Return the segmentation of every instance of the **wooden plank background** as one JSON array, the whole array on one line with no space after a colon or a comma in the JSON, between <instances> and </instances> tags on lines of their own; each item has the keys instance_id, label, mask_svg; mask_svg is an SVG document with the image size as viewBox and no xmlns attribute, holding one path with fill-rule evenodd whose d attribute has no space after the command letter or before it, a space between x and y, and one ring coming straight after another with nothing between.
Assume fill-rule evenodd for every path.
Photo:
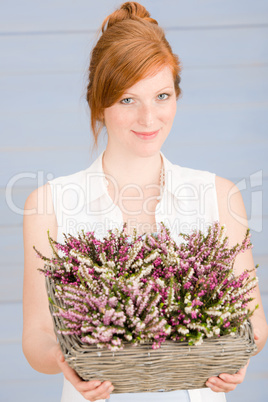
<instances>
[{"instance_id":1,"label":"wooden plank background","mask_svg":"<svg viewBox=\"0 0 268 402\"><path fill-rule=\"evenodd\" d=\"M96 39L96 32L105 16L122 2L116 1L56 0L43 2L35 0L1 2L0 25L0 48L1 52L0 73L0 130L1 134L0 155L0 267L1 271L0 292L1 331L0 340L1 375L0 380L0 399L6 402L21 401L55 402L60 400L62 376L38 374L29 366L21 351L23 253L22 227L24 202L31 191L53 177L69 174L87 167L98 156L89 154L92 139L89 128L89 113L85 100L85 91L90 50ZM268 165L267 161L268 91L268 0L173 0L148 0L143 3L166 31L167 37L182 63L182 97L178 102L178 111L172 131L163 147L163 152L172 162L185 166L212 171L237 183L242 193L248 214L254 248L255 262L260 264L259 277L264 306L268 313L268 254L267 250L268 226ZM262 402L267 401L266 388L268 373L267 366L268 350L267 345L262 353L252 359L245 382L227 396L227 401ZM99 152L104 148L106 139L104 133Z\"/></svg>"}]
</instances>

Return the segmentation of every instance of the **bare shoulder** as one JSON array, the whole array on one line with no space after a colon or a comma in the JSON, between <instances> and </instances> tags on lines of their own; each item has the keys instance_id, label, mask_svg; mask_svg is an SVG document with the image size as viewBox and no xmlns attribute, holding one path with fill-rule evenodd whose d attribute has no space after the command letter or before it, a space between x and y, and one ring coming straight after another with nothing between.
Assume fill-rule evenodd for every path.
<instances>
[{"instance_id":1,"label":"bare shoulder","mask_svg":"<svg viewBox=\"0 0 268 402\"><path fill-rule=\"evenodd\" d=\"M35 259L33 245L42 253L46 253L50 252L48 241L47 232L49 231L52 238L56 239L57 235L57 219L54 210L50 184L48 183L34 190L27 198L24 207L23 229L25 260L25 269L29 269Z\"/></svg>"},{"instance_id":2,"label":"bare shoulder","mask_svg":"<svg viewBox=\"0 0 268 402\"><path fill-rule=\"evenodd\" d=\"M43 327L53 335L53 327L49 311L44 277L39 273L38 268L42 268L42 260L37 256L33 246L44 255L48 257L52 254L48 239L48 230L51 237L57 239L57 222L53 207L52 195L49 182L30 193L26 200L24 208L23 230L24 248L24 269L23 292L23 318L24 322L23 337L24 341L34 331Z\"/></svg>"},{"instance_id":3,"label":"bare shoulder","mask_svg":"<svg viewBox=\"0 0 268 402\"><path fill-rule=\"evenodd\" d=\"M29 194L25 202L24 209L24 225L36 226L40 227L44 225L51 229L55 233L57 226L57 222L53 204L51 189L49 183L39 187Z\"/></svg>"},{"instance_id":4,"label":"bare shoulder","mask_svg":"<svg viewBox=\"0 0 268 402\"><path fill-rule=\"evenodd\" d=\"M231 202L233 207L237 206L239 207L244 206L243 199L239 189L238 188L235 183L227 179L222 177L216 176L215 182L216 184L216 188L218 199L223 203L222 207L226 207L226 203L227 201L227 205Z\"/></svg>"},{"instance_id":5,"label":"bare shoulder","mask_svg":"<svg viewBox=\"0 0 268 402\"><path fill-rule=\"evenodd\" d=\"M25 202L25 206L24 209L25 211L30 210L41 213L41 207L44 208L43 210L44 214L49 206L51 209L53 205L51 191L49 183L45 184L35 189L35 190L30 193Z\"/></svg>"}]
</instances>

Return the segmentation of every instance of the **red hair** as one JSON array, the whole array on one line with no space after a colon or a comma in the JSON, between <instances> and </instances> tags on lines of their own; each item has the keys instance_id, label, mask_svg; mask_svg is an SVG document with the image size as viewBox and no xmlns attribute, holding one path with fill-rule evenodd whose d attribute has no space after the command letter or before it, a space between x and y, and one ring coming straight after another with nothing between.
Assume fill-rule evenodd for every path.
<instances>
[{"instance_id":1,"label":"red hair","mask_svg":"<svg viewBox=\"0 0 268 402\"><path fill-rule=\"evenodd\" d=\"M135 2L126 2L117 10L110 15L104 20L101 28L102 34L93 50L91 54L91 60L89 68L89 83L87 89L87 99L91 112L91 125L94 137L94 146L97 146L98 136L104 124L103 119L103 115L104 109L110 107L119 100L126 90L135 84L140 80L156 72L166 66L170 67L173 74L176 97L178 98L181 92L179 85L181 68L177 55L173 54L171 47L166 39L163 31L158 25L157 21L151 18L147 10L141 5Z\"/></svg>"}]
</instances>

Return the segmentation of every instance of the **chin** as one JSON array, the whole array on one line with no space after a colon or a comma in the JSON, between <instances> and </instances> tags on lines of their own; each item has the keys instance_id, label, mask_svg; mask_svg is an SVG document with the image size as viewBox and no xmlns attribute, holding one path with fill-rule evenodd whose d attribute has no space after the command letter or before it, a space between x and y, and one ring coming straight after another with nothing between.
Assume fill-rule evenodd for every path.
<instances>
[{"instance_id":1,"label":"chin","mask_svg":"<svg viewBox=\"0 0 268 402\"><path fill-rule=\"evenodd\" d=\"M132 148L132 153L135 153L137 156L142 157L149 157L157 155L161 151L161 147L160 144L146 144L146 147L145 145L143 146Z\"/></svg>"}]
</instances>

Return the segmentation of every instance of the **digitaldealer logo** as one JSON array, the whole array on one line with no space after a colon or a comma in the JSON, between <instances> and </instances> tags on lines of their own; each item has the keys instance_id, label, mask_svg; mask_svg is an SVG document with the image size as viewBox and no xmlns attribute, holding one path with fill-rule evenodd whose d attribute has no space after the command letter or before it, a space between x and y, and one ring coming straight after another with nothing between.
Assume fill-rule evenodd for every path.
<instances>
[{"instance_id":1,"label":"digitaldealer logo","mask_svg":"<svg viewBox=\"0 0 268 402\"><path fill-rule=\"evenodd\" d=\"M138 187L135 183L120 188L113 177L109 176L110 184L112 185L115 198L114 202L106 203L102 210L94 210L94 203L89 202L88 197L92 188L96 188L96 183L103 179L103 175L98 172L87 174L86 179L86 185L82 186L75 182L71 182L63 185L60 183L54 185L54 201L56 205L52 206L50 211L46 210L49 204L45 199L40 199L36 209L24 211L22 207L17 205L16 194L15 190L22 187L22 183L28 183L33 182L35 187L40 187L55 177L50 173L46 174L42 171L36 172L22 172L15 175L10 178L6 186L5 195L6 204L11 212L18 215L22 215L43 214L45 208L47 214L53 214L55 208L59 203L61 214L57 215L59 227L63 221L63 214L67 219L70 218L70 225L72 226L72 218L78 215L85 208L88 215L99 217L100 213L103 215L112 212L118 202L120 208L123 212L134 216L142 212L152 214L148 204L154 197L145 200L139 208L133 212L124 209L124 200L143 200L143 190ZM263 171L261 170L253 173L248 177L242 179L233 186L228 195L227 201L228 210L236 221L256 232L261 232L263 228ZM167 171L166 180L170 182L170 189L172 186L174 197L167 197L165 204L165 216L172 216L173 220L183 225L183 216L199 216L202 220L210 207L214 191L211 183L205 185L201 183L194 185L192 183L172 184L172 178ZM247 219L243 216L243 211L240 212L232 208L232 198L239 190L247 206ZM129 187L132 187L132 195L135 189L135 197L128 196ZM68 203L66 206L63 200L68 199ZM150 186L157 187L157 185L151 185Z\"/></svg>"},{"instance_id":2,"label":"digitaldealer logo","mask_svg":"<svg viewBox=\"0 0 268 402\"><path fill-rule=\"evenodd\" d=\"M247 226L253 231L257 232L261 232L263 228L263 192L262 188L263 182L263 171L259 170L249 176L249 184L245 177L235 184L232 189L228 195L228 208L234 218L239 222L245 226ZM250 208L247 212L248 215L247 220L231 208L232 202L232 198L239 190L243 197L243 193L248 192L250 196L249 203L250 201Z\"/></svg>"}]
</instances>

